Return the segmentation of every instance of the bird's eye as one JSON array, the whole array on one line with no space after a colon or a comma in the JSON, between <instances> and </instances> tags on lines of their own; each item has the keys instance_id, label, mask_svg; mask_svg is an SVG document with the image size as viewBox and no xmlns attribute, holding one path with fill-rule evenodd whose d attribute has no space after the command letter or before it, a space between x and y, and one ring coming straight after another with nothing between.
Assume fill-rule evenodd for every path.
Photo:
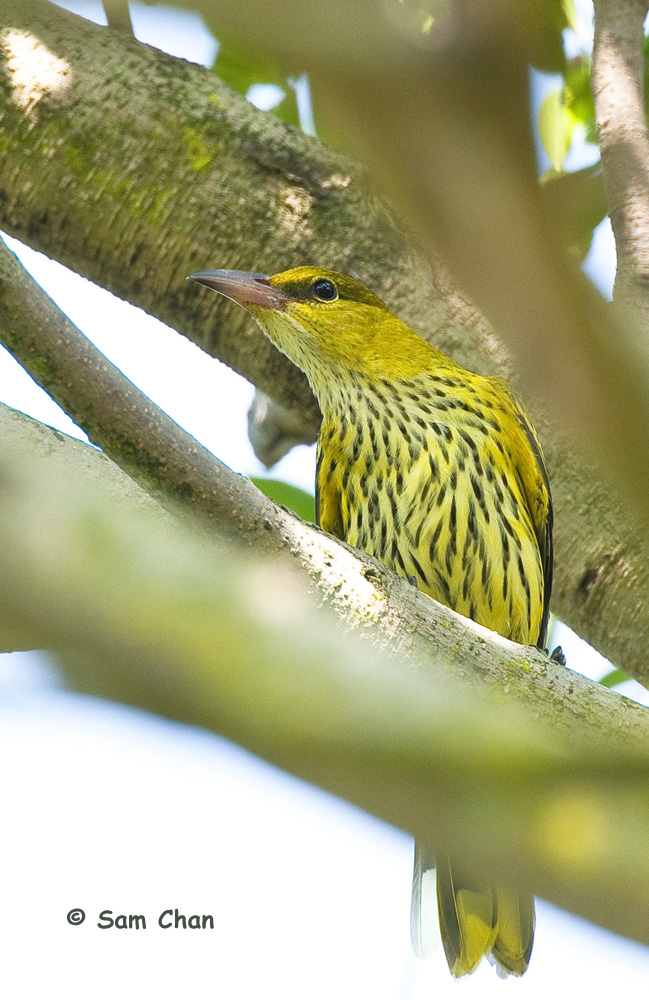
<instances>
[{"instance_id":1,"label":"bird's eye","mask_svg":"<svg viewBox=\"0 0 649 1000\"><path fill-rule=\"evenodd\" d=\"M338 294L337 289L334 283L327 279L318 279L312 283L312 291L315 297L322 301L332 301L336 299Z\"/></svg>"}]
</instances>

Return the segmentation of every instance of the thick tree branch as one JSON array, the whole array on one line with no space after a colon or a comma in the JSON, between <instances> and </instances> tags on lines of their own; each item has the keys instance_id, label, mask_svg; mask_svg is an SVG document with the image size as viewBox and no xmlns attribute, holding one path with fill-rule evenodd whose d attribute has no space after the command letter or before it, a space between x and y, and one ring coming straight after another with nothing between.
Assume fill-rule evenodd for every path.
<instances>
[{"instance_id":1,"label":"thick tree branch","mask_svg":"<svg viewBox=\"0 0 649 1000\"><path fill-rule=\"evenodd\" d=\"M616 242L618 266L615 287L615 298L630 309L646 340L649 332L649 132L647 128L645 107L644 24L649 5L645 0L595 0L595 33L593 55L592 82L600 147L611 220Z\"/></svg>"},{"instance_id":2,"label":"thick tree branch","mask_svg":"<svg viewBox=\"0 0 649 1000\"><path fill-rule=\"evenodd\" d=\"M366 189L359 167L248 105L206 71L120 37L36 0L1 1L0 8L8 82L2 112L3 156L0 162L0 223L11 232L174 325L245 375L285 406L296 408L314 432L318 411L302 378L237 311L183 280L191 270L214 265L273 270L301 261L316 261L355 273L378 290L406 320L462 363L475 370L503 368L504 354L477 314L451 289L441 270L434 277L401 233L388 210ZM555 427L537 417L551 473L556 510L555 612L617 664L641 679L649 677L646 653L649 643L649 547L646 534L587 465L570 454ZM26 51L20 40L31 30L30 45L49 49L53 74L46 79L17 75L15 59Z\"/></svg>"},{"instance_id":3,"label":"thick tree branch","mask_svg":"<svg viewBox=\"0 0 649 1000\"><path fill-rule=\"evenodd\" d=\"M566 733L582 719L608 738L644 743L649 711L557 664L534 648L520 646L476 624L427 597L371 557L311 526L261 494L244 478L222 466L222 475L247 484L257 497L265 547L254 546L255 561L266 565L269 558L279 560L301 579L297 588L302 595L315 591L347 626L363 629L371 643L421 663L436 659L444 662L448 676L462 678L473 688L503 692L507 701L519 701L538 718ZM31 464L30 482L49 479L90 493L92 503L98 503L112 524L111 510L118 508L129 517L143 508L162 523L199 524L182 504L168 507L166 511L101 451L0 404L0 442L4 442L13 462ZM42 540L43 519L36 514L48 490L37 488L20 516L32 525L34 545ZM230 522L220 517L209 524L210 541L200 529L198 545L231 538ZM77 551L72 543L59 571L53 554L44 546L29 558L52 561L53 571L63 580L71 560L73 565ZM30 601L22 611L19 597L12 596L10 603L18 618L30 620L34 610ZM99 557L112 561L109 541ZM250 560L250 550L238 544L237 551ZM74 504L70 497L64 519L71 514ZM18 539L11 546L20 549Z\"/></svg>"},{"instance_id":4,"label":"thick tree branch","mask_svg":"<svg viewBox=\"0 0 649 1000\"><path fill-rule=\"evenodd\" d=\"M116 698L218 731L291 771L462 857L463 865L512 879L619 932L648 941L649 817L645 778L649 767L649 711L556 665L534 650L505 641L446 609L322 533L291 518L294 547L290 560L252 560L250 551L230 550L141 499L140 492L111 471L105 490L105 456L11 411L0 411L0 573L13 584L0 590L2 617L60 654L68 679L81 690ZM308 565L318 598L356 618L367 633L363 641L340 630L327 609L316 608L295 572ZM269 517L288 517L268 501ZM35 464L25 453L49 452ZM429 637L447 634L441 644Z\"/></svg>"}]
</instances>

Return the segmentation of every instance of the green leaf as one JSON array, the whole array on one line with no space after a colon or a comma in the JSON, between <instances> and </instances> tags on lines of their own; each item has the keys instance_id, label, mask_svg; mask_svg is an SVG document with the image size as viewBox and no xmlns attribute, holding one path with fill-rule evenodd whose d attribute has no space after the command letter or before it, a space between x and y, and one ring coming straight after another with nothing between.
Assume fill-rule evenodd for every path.
<instances>
[{"instance_id":1,"label":"green leaf","mask_svg":"<svg viewBox=\"0 0 649 1000\"><path fill-rule=\"evenodd\" d=\"M260 52L227 39L219 39L219 48L212 70L226 83L245 97L253 85L273 84L281 88L285 95L284 99L272 109L272 113L289 123L299 127L299 116L294 89L287 83L287 75L277 60L268 54Z\"/></svg>"},{"instance_id":2,"label":"green leaf","mask_svg":"<svg viewBox=\"0 0 649 1000\"><path fill-rule=\"evenodd\" d=\"M556 220L562 241L575 255L579 261L583 260L589 251L594 230L605 217L608 210L601 163L573 172L560 172L548 171L541 180L541 191L542 197Z\"/></svg>"},{"instance_id":3,"label":"green leaf","mask_svg":"<svg viewBox=\"0 0 649 1000\"><path fill-rule=\"evenodd\" d=\"M577 32L578 28L578 22L576 6L574 0L560 0L563 15L565 18L566 26Z\"/></svg>"},{"instance_id":4,"label":"green leaf","mask_svg":"<svg viewBox=\"0 0 649 1000\"><path fill-rule=\"evenodd\" d=\"M542 143L554 170L560 171L567 153L570 147L574 130L577 120L570 110L564 106L561 91L554 91L547 96L543 102L539 111L538 122L539 132Z\"/></svg>"},{"instance_id":5,"label":"green leaf","mask_svg":"<svg viewBox=\"0 0 649 1000\"><path fill-rule=\"evenodd\" d=\"M623 682L629 679L629 675L620 669L615 668L600 679L599 683L605 687L610 688L614 687Z\"/></svg>"},{"instance_id":6,"label":"green leaf","mask_svg":"<svg viewBox=\"0 0 649 1000\"><path fill-rule=\"evenodd\" d=\"M263 477L252 477L252 482L269 498L291 510L304 520L313 523L315 522L315 500L313 496L300 488L282 481Z\"/></svg>"},{"instance_id":7,"label":"green leaf","mask_svg":"<svg viewBox=\"0 0 649 1000\"><path fill-rule=\"evenodd\" d=\"M563 102L577 120L585 126L587 141L597 144L598 140L595 118L594 100L591 89L591 62L588 56L580 56L570 61L565 77L565 85L563 95Z\"/></svg>"}]
</instances>

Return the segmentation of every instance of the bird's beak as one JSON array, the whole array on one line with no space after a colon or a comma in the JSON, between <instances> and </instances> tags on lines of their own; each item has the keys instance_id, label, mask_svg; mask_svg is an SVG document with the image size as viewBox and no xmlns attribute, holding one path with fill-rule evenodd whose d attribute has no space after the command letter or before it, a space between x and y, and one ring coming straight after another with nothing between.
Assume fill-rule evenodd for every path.
<instances>
[{"instance_id":1,"label":"bird's beak","mask_svg":"<svg viewBox=\"0 0 649 1000\"><path fill-rule=\"evenodd\" d=\"M260 306L264 308L282 310L292 300L291 296L270 284L270 278L266 275L257 273L233 270L214 270L190 273L189 278L215 290L221 294L244 307L253 306Z\"/></svg>"}]
</instances>

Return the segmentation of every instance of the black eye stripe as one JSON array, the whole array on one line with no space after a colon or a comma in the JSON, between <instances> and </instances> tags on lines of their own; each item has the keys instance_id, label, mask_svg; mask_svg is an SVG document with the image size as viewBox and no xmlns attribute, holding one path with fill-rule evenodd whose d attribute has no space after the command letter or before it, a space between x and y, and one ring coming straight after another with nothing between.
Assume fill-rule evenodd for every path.
<instances>
[{"instance_id":1,"label":"black eye stripe","mask_svg":"<svg viewBox=\"0 0 649 1000\"><path fill-rule=\"evenodd\" d=\"M312 284L311 288L313 293L316 298L322 301L332 301L336 299L338 295L337 289L334 283L328 279L321 278L323 279L316 279Z\"/></svg>"}]
</instances>

